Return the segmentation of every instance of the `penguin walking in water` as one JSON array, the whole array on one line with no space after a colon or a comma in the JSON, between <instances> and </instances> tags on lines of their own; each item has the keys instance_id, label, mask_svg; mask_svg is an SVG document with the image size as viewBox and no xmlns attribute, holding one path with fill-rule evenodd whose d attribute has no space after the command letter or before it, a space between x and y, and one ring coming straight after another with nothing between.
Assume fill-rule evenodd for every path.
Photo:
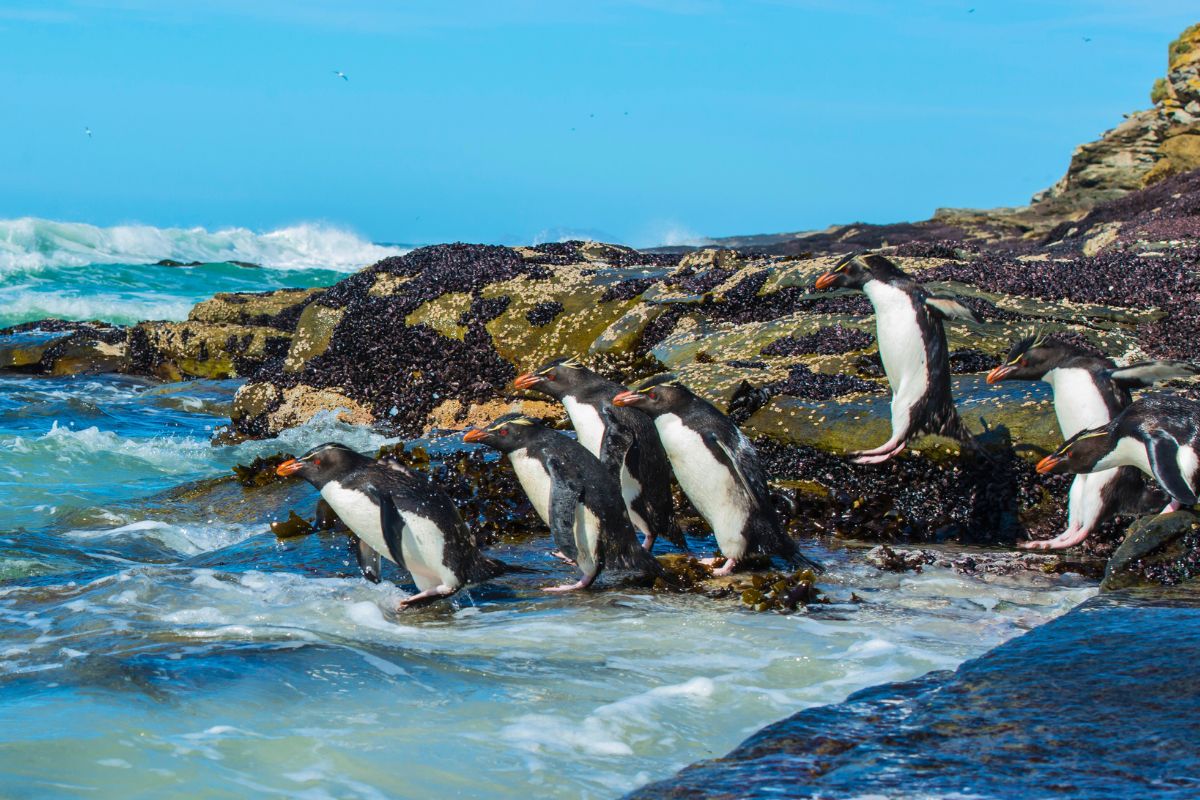
<instances>
[{"instance_id":1,"label":"penguin walking in water","mask_svg":"<svg viewBox=\"0 0 1200 800\"><path fill-rule=\"evenodd\" d=\"M675 523L670 485L670 465L653 425L645 415L631 409L613 405L612 398L626 388L584 367L577 359L559 357L516 379L514 385L519 389L538 391L562 402L576 432L579 443L600 460L620 481L621 493L631 520L644 535L643 548L652 550L655 540L661 535L686 551L688 547L681 531Z\"/></svg>"},{"instance_id":2,"label":"penguin walking in water","mask_svg":"<svg viewBox=\"0 0 1200 800\"><path fill-rule=\"evenodd\" d=\"M891 437L879 447L850 454L857 464L880 464L900 453L912 437L923 432L951 436L965 442L973 442L973 438L959 420L950 391L950 369L943 320L979 321L973 312L955 299L932 294L889 259L880 254L850 254L839 261L834 269L820 276L815 283L815 289L850 288L863 290L871 301L876 313L877 338L882 364L892 392L891 415Z\"/></svg>"},{"instance_id":3,"label":"penguin walking in water","mask_svg":"<svg viewBox=\"0 0 1200 800\"><path fill-rule=\"evenodd\" d=\"M582 578L575 583L545 588L549 592L566 592L589 588L605 568L637 571L647 575L662 575L664 571L656 559L643 549L626 511L619 484L599 460L578 442L544 426L539 420L516 413L500 416L488 426L467 431L463 441L487 445L505 454L538 515L549 528L555 543L563 556L581 570Z\"/></svg>"},{"instance_id":4,"label":"penguin walking in water","mask_svg":"<svg viewBox=\"0 0 1200 800\"><path fill-rule=\"evenodd\" d=\"M1200 375L1200 367L1186 362L1170 360L1140 362L1120 368L1111 360L1070 342L1040 334L1022 339L1013 345L1004 364L988 372L987 383L993 384L1006 380L1045 381L1052 389L1056 415L1065 440L1083 431L1103 427L1132 403L1131 390L1148 387L1159 381ZM1079 544L1103 521L1122 510L1134 510L1144 494L1143 480L1137 467L1125 466L1076 475L1068 495L1068 527L1062 534L1049 540L1023 542L1020 546L1031 549L1061 549Z\"/></svg>"},{"instance_id":5,"label":"penguin walking in water","mask_svg":"<svg viewBox=\"0 0 1200 800\"><path fill-rule=\"evenodd\" d=\"M1087 473L1123 466L1135 467L1153 477L1171 500L1161 513L1169 513L1197 503L1197 487L1200 480L1200 403L1174 396L1137 399L1105 426L1079 432L1036 465L1040 474Z\"/></svg>"},{"instance_id":6,"label":"penguin walking in water","mask_svg":"<svg viewBox=\"0 0 1200 800\"><path fill-rule=\"evenodd\" d=\"M352 532L351 547L365 578L376 583L381 579L381 555L410 573L420 592L400 602L400 609L452 595L467 584L485 581L507 571L507 565L483 555L449 497L429 483L425 477L392 459L373 460L341 444L328 442L278 466L276 472L282 476L298 475L319 489L323 501Z\"/></svg>"},{"instance_id":7,"label":"penguin walking in water","mask_svg":"<svg viewBox=\"0 0 1200 800\"><path fill-rule=\"evenodd\" d=\"M824 567L799 552L796 544L783 529L768 489L766 478L754 447L735 424L710 403L695 395L669 373L644 382L638 390L619 393L613 401L616 405L636 408L651 418L683 491L712 528L726 563L713 573L726 576L735 569L739 560L752 553L759 552L800 562L820 573Z\"/></svg>"}]
</instances>

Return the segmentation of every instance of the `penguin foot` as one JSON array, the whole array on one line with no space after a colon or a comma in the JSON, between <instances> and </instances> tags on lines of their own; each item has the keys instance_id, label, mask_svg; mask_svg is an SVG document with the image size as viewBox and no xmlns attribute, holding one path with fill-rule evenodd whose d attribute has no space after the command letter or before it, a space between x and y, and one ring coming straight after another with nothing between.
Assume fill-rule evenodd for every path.
<instances>
[{"instance_id":1,"label":"penguin foot","mask_svg":"<svg viewBox=\"0 0 1200 800\"><path fill-rule=\"evenodd\" d=\"M1172 501L1166 505L1160 513L1163 514L1172 513L1182 509L1183 505L1176 500L1172 499Z\"/></svg>"},{"instance_id":2,"label":"penguin foot","mask_svg":"<svg viewBox=\"0 0 1200 800\"><path fill-rule=\"evenodd\" d=\"M1022 542L1018 546L1024 549L1039 550L1052 550L1069 548L1082 542L1091 531L1087 528L1072 528L1049 540L1042 540Z\"/></svg>"},{"instance_id":3,"label":"penguin foot","mask_svg":"<svg viewBox=\"0 0 1200 800\"><path fill-rule=\"evenodd\" d=\"M708 566L713 566L716 562L722 558L721 556L714 556L712 557L697 559L698 563Z\"/></svg>"},{"instance_id":4,"label":"penguin foot","mask_svg":"<svg viewBox=\"0 0 1200 800\"><path fill-rule=\"evenodd\" d=\"M737 559L728 558L722 566L713 570L713 576L726 576L731 574L734 570L737 564Z\"/></svg>"},{"instance_id":5,"label":"penguin foot","mask_svg":"<svg viewBox=\"0 0 1200 800\"><path fill-rule=\"evenodd\" d=\"M642 548L648 552L651 552L654 544L656 540L656 536L646 532L642 544Z\"/></svg>"},{"instance_id":6,"label":"penguin foot","mask_svg":"<svg viewBox=\"0 0 1200 800\"><path fill-rule=\"evenodd\" d=\"M571 558L561 551L552 551L551 555L560 560L572 566L576 566L577 565L575 560Z\"/></svg>"},{"instance_id":7,"label":"penguin foot","mask_svg":"<svg viewBox=\"0 0 1200 800\"><path fill-rule=\"evenodd\" d=\"M544 587L542 591L550 593L563 593L581 590L586 588L590 584L580 579L577 583L560 585L548 587Z\"/></svg>"},{"instance_id":8,"label":"penguin foot","mask_svg":"<svg viewBox=\"0 0 1200 800\"><path fill-rule=\"evenodd\" d=\"M883 463L897 455L904 450L905 445L901 444L899 447L889 452L869 454L871 453L856 454L853 458L853 462L857 464L878 464Z\"/></svg>"},{"instance_id":9,"label":"penguin foot","mask_svg":"<svg viewBox=\"0 0 1200 800\"><path fill-rule=\"evenodd\" d=\"M402 611L406 610L410 607L454 594L456 590L446 585L440 585L435 587L421 592L415 595L405 598L398 602L397 610Z\"/></svg>"}]
</instances>

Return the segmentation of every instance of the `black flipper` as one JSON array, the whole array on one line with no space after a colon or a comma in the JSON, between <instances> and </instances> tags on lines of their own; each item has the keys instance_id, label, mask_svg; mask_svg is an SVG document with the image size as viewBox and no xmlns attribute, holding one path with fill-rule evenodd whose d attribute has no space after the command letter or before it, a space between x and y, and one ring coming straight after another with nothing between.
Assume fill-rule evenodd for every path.
<instances>
[{"instance_id":1,"label":"black flipper","mask_svg":"<svg viewBox=\"0 0 1200 800\"><path fill-rule=\"evenodd\" d=\"M561 552L573 560L578 562L578 552L575 540L575 531L577 507L581 499L581 489L576 482L566 477L558 466L554 458L549 458L545 464L552 483L549 514L549 525L553 540Z\"/></svg>"},{"instance_id":2,"label":"black flipper","mask_svg":"<svg viewBox=\"0 0 1200 800\"><path fill-rule=\"evenodd\" d=\"M380 509L380 519L383 539L388 548L388 554L395 563L402 569L407 569L404 560L402 550L402 539L403 521L390 493L368 485L367 490L369 495L379 503Z\"/></svg>"},{"instance_id":3,"label":"black flipper","mask_svg":"<svg viewBox=\"0 0 1200 800\"><path fill-rule=\"evenodd\" d=\"M381 556L354 534L349 534L349 547L356 560L364 578L373 583L380 583L382 571L381 564Z\"/></svg>"},{"instance_id":4,"label":"black flipper","mask_svg":"<svg viewBox=\"0 0 1200 800\"><path fill-rule=\"evenodd\" d=\"M1158 482L1171 498L1185 506L1195 505L1199 500L1187 480L1180 471L1177 458L1179 449L1179 445L1173 437L1161 431L1152 435L1147 445L1147 451L1151 468Z\"/></svg>"},{"instance_id":5,"label":"black flipper","mask_svg":"<svg viewBox=\"0 0 1200 800\"><path fill-rule=\"evenodd\" d=\"M752 506L758 509L761 505L760 500L738 462L735 454L713 432L705 432L702 437L719 462L735 476Z\"/></svg>"},{"instance_id":6,"label":"black flipper","mask_svg":"<svg viewBox=\"0 0 1200 800\"><path fill-rule=\"evenodd\" d=\"M972 310L955 298L934 295L930 295L924 298L925 305L934 313L944 319L951 320L956 320L979 323L979 319Z\"/></svg>"},{"instance_id":7,"label":"black flipper","mask_svg":"<svg viewBox=\"0 0 1200 800\"><path fill-rule=\"evenodd\" d=\"M1200 374L1200 366L1188 362L1176 360L1156 360L1136 363L1127 366L1108 370L1109 377L1120 387L1126 389L1146 388L1164 380L1193 378Z\"/></svg>"},{"instance_id":8,"label":"black flipper","mask_svg":"<svg viewBox=\"0 0 1200 800\"><path fill-rule=\"evenodd\" d=\"M614 475L619 475L619 467L625 463L627 453L633 444L633 435L615 420L610 410L606 408L600 412L604 418L605 430L600 446L598 457L604 465L614 471Z\"/></svg>"}]
</instances>

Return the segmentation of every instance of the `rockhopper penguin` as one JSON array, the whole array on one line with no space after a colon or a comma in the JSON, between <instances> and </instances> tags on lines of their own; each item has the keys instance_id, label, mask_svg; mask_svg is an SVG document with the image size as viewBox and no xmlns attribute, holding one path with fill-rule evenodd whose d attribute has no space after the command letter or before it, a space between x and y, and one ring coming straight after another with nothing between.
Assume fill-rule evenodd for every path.
<instances>
[{"instance_id":1,"label":"rockhopper penguin","mask_svg":"<svg viewBox=\"0 0 1200 800\"><path fill-rule=\"evenodd\" d=\"M382 555L410 573L420 592L400 602L400 608L454 594L465 585L488 580L506 571L506 565L482 554L449 497L428 482L428 478L390 458L373 460L341 444L328 442L279 465L276 471L280 476L298 475L319 489L323 500L352 532L351 548L366 579L379 583Z\"/></svg>"},{"instance_id":2,"label":"rockhopper penguin","mask_svg":"<svg viewBox=\"0 0 1200 800\"><path fill-rule=\"evenodd\" d=\"M1197 488L1200 470L1200 403L1174 396L1137 399L1105 426L1080 432L1038 463L1037 470L1041 474L1088 473L1120 466L1133 466L1152 476L1171 499L1161 513L1169 513L1197 503Z\"/></svg>"},{"instance_id":3,"label":"rockhopper penguin","mask_svg":"<svg viewBox=\"0 0 1200 800\"><path fill-rule=\"evenodd\" d=\"M850 254L839 261L834 269L820 276L815 284L815 289L838 288L862 289L871 301L876 313L877 338L881 360L892 392L891 415L891 437L882 446L852 454L856 463L881 463L900 453L912 437L923 432L947 435L965 442L974 441L958 417L950 391L950 369L943 320L952 319L979 322L973 312L956 300L932 294L889 259L880 254Z\"/></svg>"},{"instance_id":4,"label":"rockhopper penguin","mask_svg":"<svg viewBox=\"0 0 1200 800\"><path fill-rule=\"evenodd\" d=\"M643 546L650 551L657 537L662 535L686 551L687 543L674 521L670 477L670 465L652 423L643 413L614 405L611 399L626 388L592 371L573 358L558 358L518 377L514 383L517 388L538 391L562 402L581 444L594 455L619 479L623 498L631 520L644 536Z\"/></svg>"},{"instance_id":5,"label":"rockhopper penguin","mask_svg":"<svg viewBox=\"0 0 1200 800\"><path fill-rule=\"evenodd\" d=\"M575 440L546 427L538 420L513 412L500 417L489 425L467 431L463 441L487 445L507 455L519 481L539 516L548 527L563 558L578 566L583 575L577 583L546 588L545 591L562 592L589 588L604 568L638 571L646 575L660 575L665 572L655 558L640 546L636 531L627 514L618 482L596 457Z\"/></svg>"},{"instance_id":6,"label":"rockhopper penguin","mask_svg":"<svg viewBox=\"0 0 1200 800\"><path fill-rule=\"evenodd\" d=\"M726 575L733 571L738 561L750 553L759 552L799 562L817 571L823 571L821 565L801 554L795 543L782 528L754 447L734 423L711 404L695 395L670 373L644 382L637 390L623 392L614 398L615 405L635 408L651 417L683 491L712 528L726 563L713 574Z\"/></svg>"},{"instance_id":7,"label":"rockhopper penguin","mask_svg":"<svg viewBox=\"0 0 1200 800\"><path fill-rule=\"evenodd\" d=\"M1050 385L1053 393L1055 411L1063 437L1067 440L1081 431L1103 427L1131 403L1130 390L1148 387L1161 380L1192 377L1200 373L1200 368L1186 362L1169 360L1141 362L1119 368L1111 359L1096 354L1079 345L1044 334L1039 334L1016 341L1003 364L990 371L986 381L991 384L1006 380L1040 380ZM1068 527L1061 535L1049 540L1023 542L1020 546L1033 549L1061 549L1079 544L1101 523L1119 511L1136 511L1145 492L1143 479L1138 468L1127 466L1076 475L1068 496Z\"/></svg>"}]
</instances>

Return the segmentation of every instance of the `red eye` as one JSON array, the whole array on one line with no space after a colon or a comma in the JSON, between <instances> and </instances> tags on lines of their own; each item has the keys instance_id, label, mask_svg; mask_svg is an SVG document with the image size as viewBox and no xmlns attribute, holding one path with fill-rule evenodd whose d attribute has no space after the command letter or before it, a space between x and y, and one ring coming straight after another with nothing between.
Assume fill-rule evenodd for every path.
<instances>
[{"instance_id":1,"label":"red eye","mask_svg":"<svg viewBox=\"0 0 1200 800\"><path fill-rule=\"evenodd\" d=\"M649 393L649 397L653 400L657 400L657 394L654 390Z\"/></svg>"},{"instance_id":2,"label":"red eye","mask_svg":"<svg viewBox=\"0 0 1200 800\"><path fill-rule=\"evenodd\" d=\"M507 436L508 434L508 429L504 428L506 429L501 429L499 432L501 436Z\"/></svg>"},{"instance_id":3,"label":"red eye","mask_svg":"<svg viewBox=\"0 0 1200 800\"><path fill-rule=\"evenodd\" d=\"M313 464L316 466L320 466L321 462L322 461L318 458L313 460Z\"/></svg>"},{"instance_id":4,"label":"red eye","mask_svg":"<svg viewBox=\"0 0 1200 800\"><path fill-rule=\"evenodd\" d=\"M547 374L547 379L551 381L556 381L556 373L552 372Z\"/></svg>"}]
</instances>

